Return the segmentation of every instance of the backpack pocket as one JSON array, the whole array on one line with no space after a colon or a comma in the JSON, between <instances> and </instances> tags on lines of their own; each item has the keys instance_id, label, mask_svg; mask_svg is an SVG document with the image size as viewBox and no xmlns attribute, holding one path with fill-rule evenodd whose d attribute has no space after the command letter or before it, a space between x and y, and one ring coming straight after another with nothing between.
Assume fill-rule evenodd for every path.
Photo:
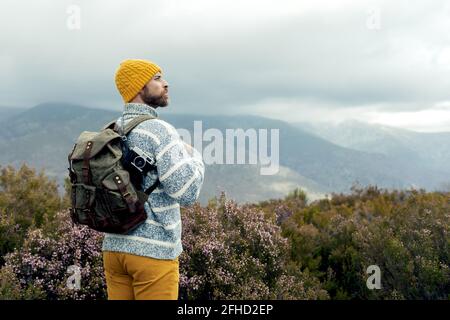
<instances>
[{"instance_id":1,"label":"backpack pocket","mask_svg":"<svg viewBox=\"0 0 450 320\"><path fill-rule=\"evenodd\" d=\"M104 192L102 194L105 198L105 204L109 210L112 215L121 214L130 214L134 211L129 206L127 202L133 202L137 200L137 196L133 186L130 182L130 177L128 172L124 170L120 169L116 169L108 175L102 180L103 190Z\"/></svg>"},{"instance_id":2,"label":"backpack pocket","mask_svg":"<svg viewBox=\"0 0 450 320\"><path fill-rule=\"evenodd\" d=\"M132 230L145 220L147 217L144 207L140 203L135 189L130 180L129 173L125 170L117 168L102 179L102 188L97 188L96 203L96 212L102 212L109 217L98 225L104 230L115 233L124 233ZM97 221L101 221L98 217Z\"/></svg>"},{"instance_id":3,"label":"backpack pocket","mask_svg":"<svg viewBox=\"0 0 450 320\"><path fill-rule=\"evenodd\" d=\"M72 184L71 192L72 212L72 219L76 222L83 224L87 224L91 221L92 211L92 206L94 205L96 194L96 188L92 186L87 185L80 183Z\"/></svg>"}]
</instances>

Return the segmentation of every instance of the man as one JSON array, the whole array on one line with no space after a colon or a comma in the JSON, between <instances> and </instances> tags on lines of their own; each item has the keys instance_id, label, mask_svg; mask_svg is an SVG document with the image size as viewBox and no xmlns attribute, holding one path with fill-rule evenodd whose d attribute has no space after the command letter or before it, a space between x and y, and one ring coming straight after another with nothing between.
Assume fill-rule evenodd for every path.
<instances>
[{"instance_id":1,"label":"man","mask_svg":"<svg viewBox=\"0 0 450 320\"><path fill-rule=\"evenodd\" d=\"M178 299L179 271L178 256L182 253L180 205L190 205L197 201L204 177L204 165L200 154L193 148L183 142L174 127L161 119L151 119L143 122L133 129L128 136L128 143L141 149L155 158L157 169L150 172L143 179L143 189L150 187L159 177L160 185L151 194L145 206L148 217L144 223L126 235L106 234L103 243L103 255L108 299L140 299ZM169 102L168 83L163 79L161 68L153 62L144 60L124 60L116 71L115 80L117 88L125 104L122 116L117 120L119 125L124 125L136 116L148 114L158 117L157 108L167 106Z\"/></svg>"}]
</instances>

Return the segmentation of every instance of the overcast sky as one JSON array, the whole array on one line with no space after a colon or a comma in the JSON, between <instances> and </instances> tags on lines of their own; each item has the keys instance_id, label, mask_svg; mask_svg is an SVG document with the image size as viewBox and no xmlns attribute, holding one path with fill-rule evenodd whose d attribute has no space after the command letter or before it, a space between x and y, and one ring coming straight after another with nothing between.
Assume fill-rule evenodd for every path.
<instances>
[{"instance_id":1,"label":"overcast sky","mask_svg":"<svg viewBox=\"0 0 450 320\"><path fill-rule=\"evenodd\" d=\"M96 107L120 110L123 105L114 85L114 73L121 60L128 58L150 59L160 65L171 89L171 102L166 112L222 114L248 113L292 121L339 121L351 118L424 131L450 131L450 2L445 0L401 1L338 1L194 0L126 1L2 0L0 11L0 105L28 107L47 101L61 101Z\"/></svg>"}]
</instances>

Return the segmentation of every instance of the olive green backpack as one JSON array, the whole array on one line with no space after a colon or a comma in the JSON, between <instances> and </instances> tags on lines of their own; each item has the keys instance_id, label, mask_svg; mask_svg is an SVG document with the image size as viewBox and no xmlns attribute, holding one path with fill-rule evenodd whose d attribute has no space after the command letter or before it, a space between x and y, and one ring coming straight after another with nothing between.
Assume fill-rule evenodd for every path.
<instances>
[{"instance_id":1,"label":"olive green backpack","mask_svg":"<svg viewBox=\"0 0 450 320\"><path fill-rule=\"evenodd\" d=\"M132 230L145 221L147 217L144 206L151 192L157 187L159 180L145 191L140 190L139 181L143 180L143 176L137 177L130 174L123 162L124 156L124 150L128 150L126 135L141 122L155 118L149 115L144 115L132 119L119 133L118 127L114 121L108 124L99 132L92 132L86 131L82 132L68 157L69 165L69 175L71 186L71 203L70 214L73 222L79 224L86 225L95 230L103 232L123 234Z\"/></svg>"}]
</instances>

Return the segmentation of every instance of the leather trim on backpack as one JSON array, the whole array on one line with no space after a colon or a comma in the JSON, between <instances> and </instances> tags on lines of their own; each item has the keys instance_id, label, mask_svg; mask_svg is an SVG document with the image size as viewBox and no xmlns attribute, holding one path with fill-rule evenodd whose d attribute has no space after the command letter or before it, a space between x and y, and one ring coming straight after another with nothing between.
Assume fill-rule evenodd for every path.
<instances>
[{"instance_id":1,"label":"leather trim on backpack","mask_svg":"<svg viewBox=\"0 0 450 320\"><path fill-rule=\"evenodd\" d=\"M91 184L90 169L90 155L91 151L93 148L93 143L92 141L88 141L83 155L83 162L82 173L83 181L84 183L89 185Z\"/></svg>"},{"instance_id":2,"label":"leather trim on backpack","mask_svg":"<svg viewBox=\"0 0 450 320\"><path fill-rule=\"evenodd\" d=\"M125 200L131 213L136 213L136 209L135 202L138 200L133 198L126 188L124 184L119 175L116 175L113 180L117 186L118 189L122 196Z\"/></svg>"}]
</instances>

